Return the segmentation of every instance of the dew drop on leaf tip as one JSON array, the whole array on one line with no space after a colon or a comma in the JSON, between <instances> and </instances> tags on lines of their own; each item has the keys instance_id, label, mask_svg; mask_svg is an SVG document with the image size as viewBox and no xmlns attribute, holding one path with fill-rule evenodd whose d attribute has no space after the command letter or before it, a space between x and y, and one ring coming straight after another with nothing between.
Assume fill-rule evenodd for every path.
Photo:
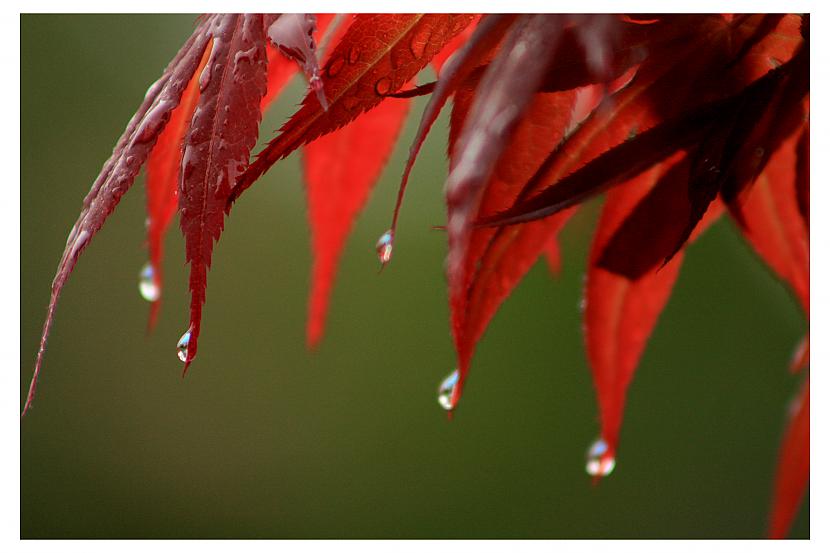
<instances>
[{"instance_id":1,"label":"dew drop on leaf tip","mask_svg":"<svg viewBox=\"0 0 830 553\"><path fill-rule=\"evenodd\" d=\"M141 269L139 277L139 291L142 298L149 302L154 302L158 300L160 296L160 289L156 281L154 266L148 261Z\"/></svg>"},{"instance_id":2,"label":"dew drop on leaf tip","mask_svg":"<svg viewBox=\"0 0 830 553\"><path fill-rule=\"evenodd\" d=\"M444 410L451 411L456 407L453 401L454 392L459 379L459 374L458 370L455 370L442 381L438 389L438 402Z\"/></svg>"},{"instance_id":3,"label":"dew drop on leaf tip","mask_svg":"<svg viewBox=\"0 0 830 553\"><path fill-rule=\"evenodd\" d=\"M586 454L586 461L585 470L589 475L597 477L604 477L609 475L614 470L616 463L615 458L608 445L601 437L591 444Z\"/></svg>"},{"instance_id":4,"label":"dew drop on leaf tip","mask_svg":"<svg viewBox=\"0 0 830 553\"><path fill-rule=\"evenodd\" d=\"M191 331L187 330L180 339L177 344L177 354L179 359L183 362L187 362L188 354L188 350L189 344L191 337Z\"/></svg>"},{"instance_id":5,"label":"dew drop on leaf tip","mask_svg":"<svg viewBox=\"0 0 830 553\"><path fill-rule=\"evenodd\" d=\"M391 260L393 249L393 234L391 230L388 230L381 235L376 244L376 249L379 261L383 265L387 264Z\"/></svg>"}]
</instances>

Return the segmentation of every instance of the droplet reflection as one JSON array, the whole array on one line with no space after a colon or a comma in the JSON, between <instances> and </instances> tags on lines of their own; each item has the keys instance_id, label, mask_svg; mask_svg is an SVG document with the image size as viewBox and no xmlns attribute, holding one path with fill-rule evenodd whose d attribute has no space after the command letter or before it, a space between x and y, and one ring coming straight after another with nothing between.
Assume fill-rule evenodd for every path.
<instances>
[{"instance_id":1,"label":"droplet reflection","mask_svg":"<svg viewBox=\"0 0 830 553\"><path fill-rule=\"evenodd\" d=\"M591 444L586 454L586 471L589 475L597 477L604 477L609 475L614 470L616 463L615 458L608 445L601 437Z\"/></svg>"},{"instance_id":2,"label":"droplet reflection","mask_svg":"<svg viewBox=\"0 0 830 553\"><path fill-rule=\"evenodd\" d=\"M393 234L391 230L384 232L378 240L376 245L376 249L379 261L382 265L386 265L391 260L393 249Z\"/></svg>"},{"instance_id":3,"label":"droplet reflection","mask_svg":"<svg viewBox=\"0 0 830 553\"><path fill-rule=\"evenodd\" d=\"M177 344L177 354L179 359L183 362L187 362L188 356L188 350L189 344L191 337L191 331L189 330L184 333L180 339Z\"/></svg>"},{"instance_id":4,"label":"droplet reflection","mask_svg":"<svg viewBox=\"0 0 830 553\"><path fill-rule=\"evenodd\" d=\"M458 384L459 376L458 370L455 370L442 381L438 389L438 402L444 410L450 411L454 409L455 405L453 402L453 397L456 385Z\"/></svg>"},{"instance_id":5,"label":"droplet reflection","mask_svg":"<svg viewBox=\"0 0 830 553\"><path fill-rule=\"evenodd\" d=\"M141 269L139 277L139 291L142 298L149 302L154 302L158 300L160 296L160 289L157 283L155 272L153 265L148 262Z\"/></svg>"}]
</instances>

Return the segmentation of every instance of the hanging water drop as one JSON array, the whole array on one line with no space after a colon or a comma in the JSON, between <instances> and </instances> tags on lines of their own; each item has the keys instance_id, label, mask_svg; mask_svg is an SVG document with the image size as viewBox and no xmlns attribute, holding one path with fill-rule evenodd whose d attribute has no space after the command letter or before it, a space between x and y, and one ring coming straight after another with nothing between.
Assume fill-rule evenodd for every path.
<instances>
[{"instance_id":1,"label":"hanging water drop","mask_svg":"<svg viewBox=\"0 0 830 553\"><path fill-rule=\"evenodd\" d=\"M377 255L379 260L382 265L386 265L391 259L393 248L393 234L391 230L386 230L378 240L376 246Z\"/></svg>"},{"instance_id":2,"label":"hanging water drop","mask_svg":"<svg viewBox=\"0 0 830 553\"><path fill-rule=\"evenodd\" d=\"M455 370L442 381L438 389L438 402L442 408L448 411L452 411L455 407L453 397L455 389L459 379L459 374L458 370Z\"/></svg>"},{"instance_id":3,"label":"hanging water drop","mask_svg":"<svg viewBox=\"0 0 830 553\"><path fill-rule=\"evenodd\" d=\"M614 470L616 462L614 455L605 441L600 438L591 444L586 454L586 471L589 475L597 477L603 477L607 476Z\"/></svg>"},{"instance_id":4,"label":"hanging water drop","mask_svg":"<svg viewBox=\"0 0 830 553\"><path fill-rule=\"evenodd\" d=\"M139 291L142 298L149 302L154 302L159 299L161 290L157 283L153 265L148 261L141 269L139 277Z\"/></svg>"},{"instance_id":5,"label":"hanging water drop","mask_svg":"<svg viewBox=\"0 0 830 553\"><path fill-rule=\"evenodd\" d=\"M179 359L183 362L187 362L188 356L188 348L191 337L191 331L189 330L184 333L180 339L177 344L177 354Z\"/></svg>"}]
</instances>

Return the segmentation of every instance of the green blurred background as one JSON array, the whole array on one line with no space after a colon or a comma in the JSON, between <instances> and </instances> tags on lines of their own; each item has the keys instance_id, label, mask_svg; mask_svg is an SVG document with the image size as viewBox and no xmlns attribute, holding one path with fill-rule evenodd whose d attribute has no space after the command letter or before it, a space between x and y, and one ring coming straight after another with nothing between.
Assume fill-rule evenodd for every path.
<instances>
[{"instance_id":1,"label":"green blurred background","mask_svg":"<svg viewBox=\"0 0 830 553\"><path fill-rule=\"evenodd\" d=\"M454 367L443 274L444 236L429 227L443 222L442 188L445 175L446 112L430 137L414 173L403 215L394 263L379 277L373 245L388 222L405 153L425 101L416 101L406 131L346 247L323 346L313 354L305 348L304 333L310 258L300 167L296 154L275 167L238 205L214 254L198 359L184 381L174 347L188 320L183 241L176 225L167 240L166 287L161 321L154 335L144 335L148 307L137 292L137 274L143 262L143 183L140 179L84 255L64 293L53 330L36 404L21 428L21 536L25 538L395 538L756 538L764 534L775 458L787 404L799 384L785 366L806 325L792 297L759 263L727 221L719 222L690 250L684 270L631 388L617 471L595 488L583 471L584 451L597 432L595 401L582 346L579 300L587 246L600 204L585 208L563 233L564 271L556 280L538 263L501 309L480 345L460 409L450 424L435 400L436 384ZM27 16L21 16L21 404L31 374L52 276L84 195L145 92L190 32L194 16ZM303 92L296 81L262 125L265 139L290 115ZM809 536L809 507L803 507L792 536Z\"/></svg>"}]
</instances>

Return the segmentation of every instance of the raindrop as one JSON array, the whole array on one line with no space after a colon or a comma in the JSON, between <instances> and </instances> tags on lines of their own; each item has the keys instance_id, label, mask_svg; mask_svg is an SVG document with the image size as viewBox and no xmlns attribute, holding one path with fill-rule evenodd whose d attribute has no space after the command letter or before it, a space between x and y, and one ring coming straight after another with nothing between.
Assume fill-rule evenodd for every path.
<instances>
[{"instance_id":1,"label":"raindrop","mask_svg":"<svg viewBox=\"0 0 830 553\"><path fill-rule=\"evenodd\" d=\"M199 91L203 93L209 85L211 78L211 73L212 69L211 64L206 64L202 70L199 76L198 81Z\"/></svg>"},{"instance_id":2,"label":"raindrop","mask_svg":"<svg viewBox=\"0 0 830 553\"><path fill-rule=\"evenodd\" d=\"M585 468L587 473L592 476L601 477L607 476L614 470L616 462L615 458L607 443L600 438L591 444L586 454L586 464Z\"/></svg>"},{"instance_id":3,"label":"raindrop","mask_svg":"<svg viewBox=\"0 0 830 553\"><path fill-rule=\"evenodd\" d=\"M142 298L147 301L154 302L159 299L161 290L157 284L153 265L148 261L141 269L139 277L139 291Z\"/></svg>"},{"instance_id":4,"label":"raindrop","mask_svg":"<svg viewBox=\"0 0 830 553\"><path fill-rule=\"evenodd\" d=\"M454 391L459 379L459 374L458 370L455 370L442 381L438 389L438 402L442 408L448 411L452 411L455 407L453 400Z\"/></svg>"},{"instance_id":5,"label":"raindrop","mask_svg":"<svg viewBox=\"0 0 830 553\"><path fill-rule=\"evenodd\" d=\"M391 259L393 248L393 234L391 230L386 230L378 240L376 246L377 255L379 260L382 265L386 265Z\"/></svg>"},{"instance_id":6,"label":"raindrop","mask_svg":"<svg viewBox=\"0 0 830 553\"><path fill-rule=\"evenodd\" d=\"M180 339L177 344L177 354L179 359L183 362L187 362L188 356L188 350L189 344L191 337L191 330L187 330Z\"/></svg>"},{"instance_id":7,"label":"raindrop","mask_svg":"<svg viewBox=\"0 0 830 553\"><path fill-rule=\"evenodd\" d=\"M324 87L323 82L321 78L316 69L313 74L309 81L310 88L314 91L319 102L324 111L328 111L329 105L323 87Z\"/></svg>"},{"instance_id":8,"label":"raindrop","mask_svg":"<svg viewBox=\"0 0 830 553\"><path fill-rule=\"evenodd\" d=\"M334 77L340 72L343 67L345 63L343 58L337 58L330 62L326 70L329 76L330 77Z\"/></svg>"},{"instance_id":9,"label":"raindrop","mask_svg":"<svg viewBox=\"0 0 830 553\"><path fill-rule=\"evenodd\" d=\"M378 95L383 96L389 93L392 85L392 80L388 77L383 77L377 81L375 86L375 90Z\"/></svg>"},{"instance_id":10,"label":"raindrop","mask_svg":"<svg viewBox=\"0 0 830 553\"><path fill-rule=\"evenodd\" d=\"M360 56L360 52L358 48L354 46L349 50L348 57L348 63L353 64L357 62Z\"/></svg>"}]
</instances>

